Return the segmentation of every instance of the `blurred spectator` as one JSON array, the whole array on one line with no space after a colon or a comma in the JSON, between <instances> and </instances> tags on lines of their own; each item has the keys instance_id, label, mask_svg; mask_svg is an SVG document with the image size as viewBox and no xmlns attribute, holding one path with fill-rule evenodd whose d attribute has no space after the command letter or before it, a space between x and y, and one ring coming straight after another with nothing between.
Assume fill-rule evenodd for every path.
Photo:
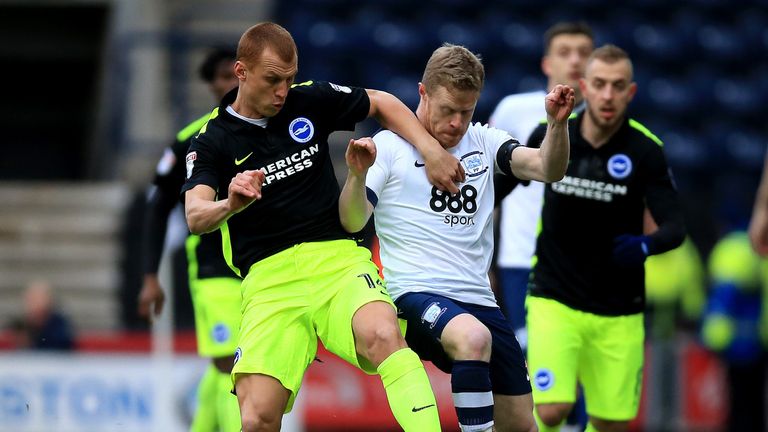
<instances>
[{"instance_id":1,"label":"blurred spectator","mask_svg":"<svg viewBox=\"0 0 768 432\"><path fill-rule=\"evenodd\" d=\"M706 346L719 353L727 365L730 396L730 408L728 426L729 431L765 431L766 375L766 348L768 340L766 330L766 311L764 305L768 283L768 263L751 250L748 234L743 231L736 231L727 235L718 242L710 255L709 270L712 285L702 327L702 339Z\"/></svg>"},{"instance_id":2,"label":"blurred spectator","mask_svg":"<svg viewBox=\"0 0 768 432\"><path fill-rule=\"evenodd\" d=\"M50 283L44 280L36 280L29 283L24 293L24 315L12 320L9 327L14 334L14 339L19 349L64 350L70 350L74 348L74 338L69 320L58 310L55 304Z\"/></svg>"}]
</instances>

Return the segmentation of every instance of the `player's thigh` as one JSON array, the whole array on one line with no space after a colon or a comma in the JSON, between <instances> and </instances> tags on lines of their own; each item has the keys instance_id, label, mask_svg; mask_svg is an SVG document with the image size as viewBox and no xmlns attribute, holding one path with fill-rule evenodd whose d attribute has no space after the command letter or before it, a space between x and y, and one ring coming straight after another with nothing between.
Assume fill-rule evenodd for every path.
<instances>
[{"instance_id":1,"label":"player's thigh","mask_svg":"<svg viewBox=\"0 0 768 432\"><path fill-rule=\"evenodd\" d=\"M443 345L441 339L446 328L456 317L467 315L468 311L454 301L443 296L420 292L412 292L399 297L396 303L399 311L399 317L407 323L405 338L408 346L424 360L430 361L443 372L450 373L453 365L453 360Z\"/></svg>"},{"instance_id":2,"label":"player's thigh","mask_svg":"<svg viewBox=\"0 0 768 432\"><path fill-rule=\"evenodd\" d=\"M529 296L526 303L528 311L527 315L528 343L527 358L533 386L533 398L536 404L543 403L575 402L577 372L579 365L579 355L583 339L580 318L583 313L574 310L554 300L538 297Z\"/></svg>"},{"instance_id":3,"label":"player's thigh","mask_svg":"<svg viewBox=\"0 0 768 432\"><path fill-rule=\"evenodd\" d=\"M614 317L594 316L592 331L593 336L588 339L582 352L580 377L588 407L588 414L606 420L632 420L638 412L641 391L644 348L644 331L642 314Z\"/></svg>"},{"instance_id":4,"label":"player's thigh","mask_svg":"<svg viewBox=\"0 0 768 432\"><path fill-rule=\"evenodd\" d=\"M320 299L313 307L313 313L318 335L327 349L343 359L369 373L376 373L376 368L364 358L358 356L352 322L355 315L364 305L374 302L382 302L388 305L393 313L386 318L388 324L398 327L394 305L379 274L378 269L371 260L370 252L366 249L358 246L352 241L342 241L324 242L315 246L320 248L324 247L328 249L322 256L317 256L316 260L322 260L323 271L314 277L315 298Z\"/></svg>"},{"instance_id":5,"label":"player's thigh","mask_svg":"<svg viewBox=\"0 0 768 432\"><path fill-rule=\"evenodd\" d=\"M531 393L515 396L494 394L494 412L495 430L499 432L518 431L530 431L535 425L535 420L533 414L533 409L534 405Z\"/></svg>"},{"instance_id":6,"label":"player's thigh","mask_svg":"<svg viewBox=\"0 0 768 432\"><path fill-rule=\"evenodd\" d=\"M196 279L190 281L190 288L195 317L195 326L199 356L214 358L233 356L237 347L238 335L241 316L241 279L227 278L214 278Z\"/></svg>"},{"instance_id":7,"label":"player's thigh","mask_svg":"<svg viewBox=\"0 0 768 432\"><path fill-rule=\"evenodd\" d=\"M252 267L242 286L242 317L234 366L232 372L233 380L237 381L240 376L255 374L267 375L276 379L291 392L286 408L286 412L290 410L301 385L304 373L307 367L314 359L317 348L316 336L309 311L312 299L307 295L309 290L306 282L295 270L295 258L293 249L288 249L259 262Z\"/></svg>"}]
</instances>

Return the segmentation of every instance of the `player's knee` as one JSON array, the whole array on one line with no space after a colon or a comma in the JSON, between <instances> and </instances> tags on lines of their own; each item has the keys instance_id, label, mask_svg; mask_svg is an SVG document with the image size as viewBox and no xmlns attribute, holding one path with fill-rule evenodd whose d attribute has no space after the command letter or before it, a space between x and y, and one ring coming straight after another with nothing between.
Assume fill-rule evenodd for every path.
<instances>
[{"instance_id":1,"label":"player's knee","mask_svg":"<svg viewBox=\"0 0 768 432\"><path fill-rule=\"evenodd\" d=\"M443 340L447 350L454 359L463 360L475 360L490 361L492 345L492 336L488 328L478 322L476 325L467 326L463 326L452 331L450 335L444 335Z\"/></svg>"},{"instance_id":2,"label":"player's knee","mask_svg":"<svg viewBox=\"0 0 768 432\"><path fill-rule=\"evenodd\" d=\"M403 338L399 328L394 322L382 322L374 326L370 326L361 330L355 335L358 354L363 356L376 366L394 352L407 346Z\"/></svg>"},{"instance_id":3,"label":"player's knee","mask_svg":"<svg viewBox=\"0 0 768 432\"><path fill-rule=\"evenodd\" d=\"M279 416L274 416L255 411L244 410L241 415L242 432L266 432L279 431L281 420Z\"/></svg>"},{"instance_id":4,"label":"player's knee","mask_svg":"<svg viewBox=\"0 0 768 432\"><path fill-rule=\"evenodd\" d=\"M492 345L492 337L490 331L483 325L471 327L466 333L464 345L465 349L474 359L483 360L489 360L490 358Z\"/></svg>"},{"instance_id":5,"label":"player's knee","mask_svg":"<svg viewBox=\"0 0 768 432\"><path fill-rule=\"evenodd\" d=\"M391 350L392 352L396 350L402 345L404 345L402 335L398 326L394 323L386 322L369 329L364 337L366 339L365 344L368 350Z\"/></svg>"},{"instance_id":6,"label":"player's knee","mask_svg":"<svg viewBox=\"0 0 768 432\"><path fill-rule=\"evenodd\" d=\"M556 426L562 423L568 415L572 407L572 404L542 404L535 407L540 420L547 426L552 427Z\"/></svg>"}]
</instances>

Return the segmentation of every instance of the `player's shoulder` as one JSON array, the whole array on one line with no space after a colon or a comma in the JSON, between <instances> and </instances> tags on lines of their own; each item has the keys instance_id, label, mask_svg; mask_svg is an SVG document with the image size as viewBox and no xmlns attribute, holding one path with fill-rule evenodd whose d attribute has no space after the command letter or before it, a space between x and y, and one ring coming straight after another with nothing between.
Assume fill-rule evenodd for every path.
<instances>
[{"instance_id":1,"label":"player's shoulder","mask_svg":"<svg viewBox=\"0 0 768 432\"><path fill-rule=\"evenodd\" d=\"M373 139L377 144L398 145L409 145L404 139L395 133L390 130L386 129L382 129L373 135Z\"/></svg>"},{"instance_id":2,"label":"player's shoulder","mask_svg":"<svg viewBox=\"0 0 768 432\"><path fill-rule=\"evenodd\" d=\"M341 94L350 94L361 89L359 88L336 84L328 81L316 80L308 80L292 84L289 93L289 95L302 98L323 97L328 95L332 95L336 93Z\"/></svg>"},{"instance_id":3,"label":"player's shoulder","mask_svg":"<svg viewBox=\"0 0 768 432\"><path fill-rule=\"evenodd\" d=\"M663 141L646 126L635 119L629 118L628 121L628 128L633 139L632 141L638 145L647 146L651 148L659 148L663 147Z\"/></svg>"}]
</instances>

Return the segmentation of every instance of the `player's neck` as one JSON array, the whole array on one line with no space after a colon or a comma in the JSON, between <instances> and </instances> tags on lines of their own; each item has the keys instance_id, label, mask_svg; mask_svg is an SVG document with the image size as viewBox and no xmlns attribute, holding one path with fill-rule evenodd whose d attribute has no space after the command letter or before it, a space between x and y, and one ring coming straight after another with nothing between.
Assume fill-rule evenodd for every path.
<instances>
[{"instance_id":1,"label":"player's neck","mask_svg":"<svg viewBox=\"0 0 768 432\"><path fill-rule=\"evenodd\" d=\"M602 127L596 124L591 117L591 116L587 108L581 124L580 132L585 141L586 141L595 149L599 148L606 144L622 125L623 121L618 122L614 125L606 127Z\"/></svg>"},{"instance_id":2,"label":"player's neck","mask_svg":"<svg viewBox=\"0 0 768 432\"><path fill-rule=\"evenodd\" d=\"M247 103L244 96L242 96L243 92L239 92L235 100L231 105L235 112L239 114L244 117L252 119L260 119L266 116L262 115L264 114L259 113L255 107Z\"/></svg>"}]
</instances>

